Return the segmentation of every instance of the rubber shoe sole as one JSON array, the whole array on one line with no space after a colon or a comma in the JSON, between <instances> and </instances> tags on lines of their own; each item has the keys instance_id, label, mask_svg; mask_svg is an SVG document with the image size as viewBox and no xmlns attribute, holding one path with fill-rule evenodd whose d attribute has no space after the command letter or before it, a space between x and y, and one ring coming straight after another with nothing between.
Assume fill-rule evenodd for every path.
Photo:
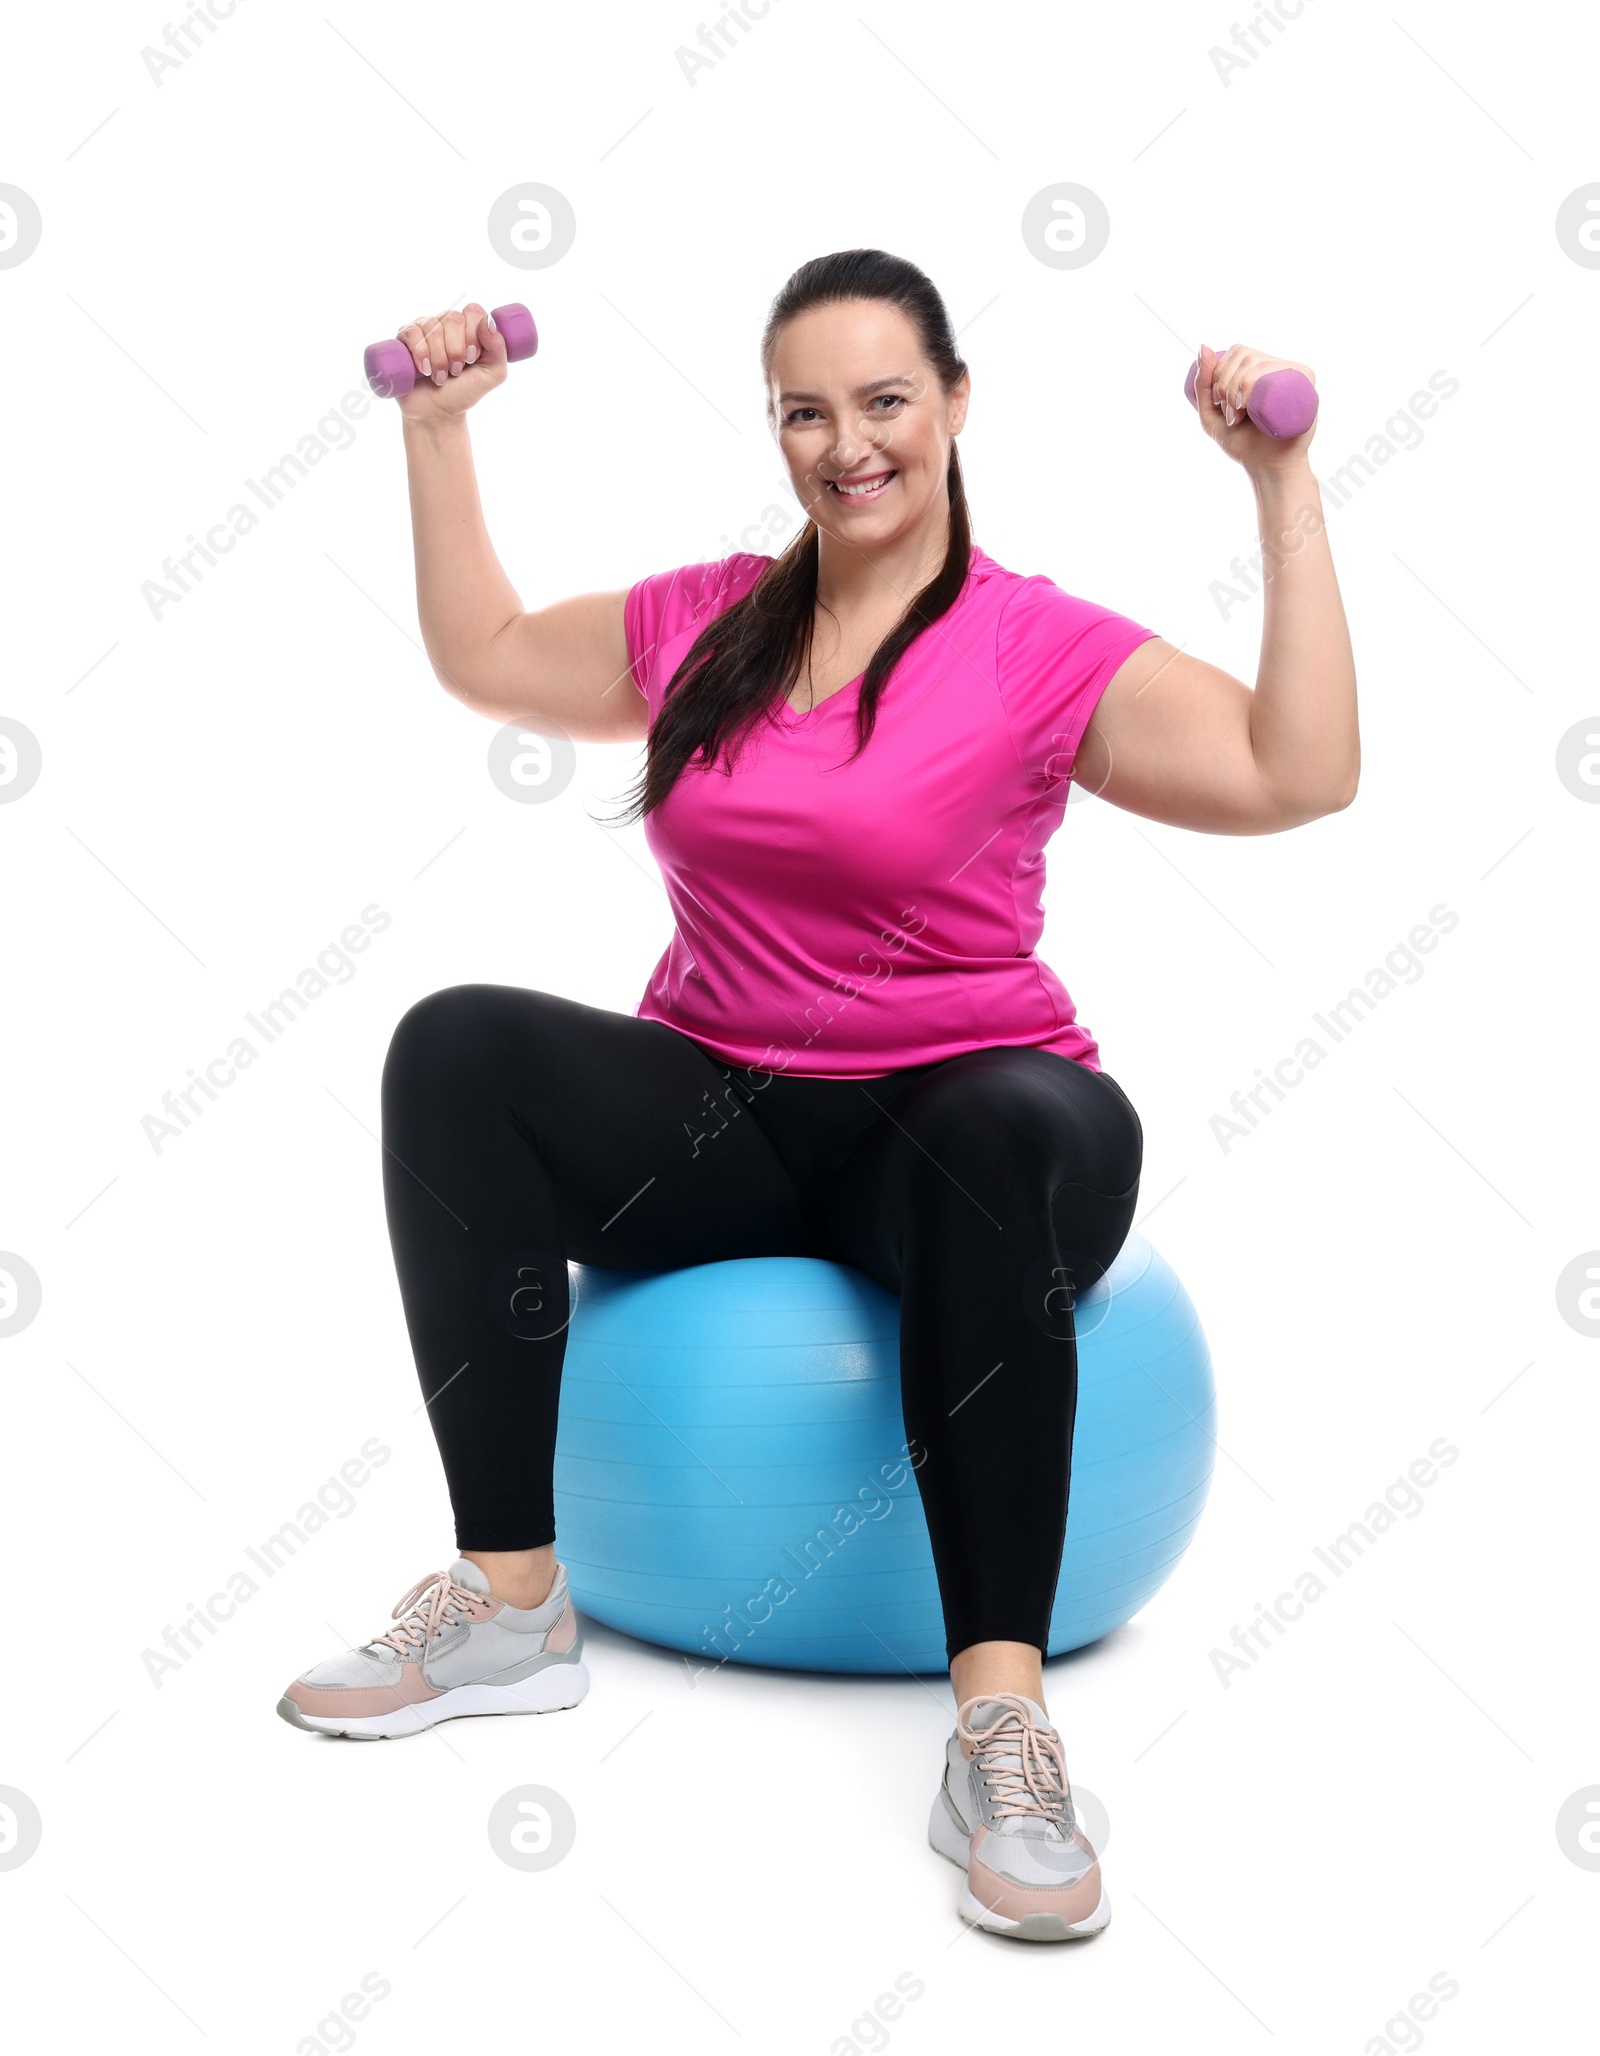
<instances>
[{"instance_id":1,"label":"rubber shoe sole","mask_svg":"<svg viewBox=\"0 0 1600 2056\"><path fill-rule=\"evenodd\" d=\"M360 1717L308 1714L287 1696L278 1702L277 1712L287 1723L308 1732L348 1739L394 1739L416 1734L455 1718L545 1713L575 1707L587 1694L590 1680L582 1660L569 1663L554 1663L509 1687L475 1683L452 1688L433 1699L419 1704L403 1703L390 1713Z\"/></svg>"},{"instance_id":2,"label":"rubber shoe sole","mask_svg":"<svg viewBox=\"0 0 1600 2056\"><path fill-rule=\"evenodd\" d=\"M1101 1932L1112 1918L1109 1898L1102 1884L1100 1900L1093 1913L1084 1921L1073 1923L1058 1914L1047 1912L1031 1913L1018 1920L999 1915L979 1901L965 1884L957 1906L962 1919L991 1933L1013 1939L1047 1942L1087 1939ZM967 1873L970 1853L970 1836L959 1821L941 1783L930 1814L929 1841L933 1849Z\"/></svg>"}]
</instances>

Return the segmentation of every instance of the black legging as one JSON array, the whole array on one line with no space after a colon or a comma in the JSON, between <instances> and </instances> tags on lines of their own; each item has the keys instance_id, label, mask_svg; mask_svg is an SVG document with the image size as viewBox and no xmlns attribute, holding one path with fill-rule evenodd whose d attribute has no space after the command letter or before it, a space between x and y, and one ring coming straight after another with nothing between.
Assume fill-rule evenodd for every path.
<instances>
[{"instance_id":1,"label":"black legging","mask_svg":"<svg viewBox=\"0 0 1600 2056\"><path fill-rule=\"evenodd\" d=\"M795 1077L732 1067L670 1027L537 992L478 983L435 992L403 1016L389 1049L382 1086L386 1210L408 1327L463 1549L516 1551L555 1540L552 1476L568 1303L567 1261L619 1269L670 1268L759 1255L817 1255L855 1266L901 1298L902 1409L937 1569L949 1654L993 1638L1045 1646L1064 1539L1077 1378L1071 1303L1111 1265L1133 1220L1143 1135L1134 1107L1110 1076L1035 1047L998 1046L864 1080Z\"/></svg>"}]
</instances>

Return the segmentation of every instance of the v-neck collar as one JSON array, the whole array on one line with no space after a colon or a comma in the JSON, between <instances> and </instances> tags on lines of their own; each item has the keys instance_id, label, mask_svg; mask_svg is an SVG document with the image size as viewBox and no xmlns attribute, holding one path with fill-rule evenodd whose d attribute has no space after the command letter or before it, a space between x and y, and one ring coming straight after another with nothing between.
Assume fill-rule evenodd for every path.
<instances>
[{"instance_id":1,"label":"v-neck collar","mask_svg":"<svg viewBox=\"0 0 1600 2056\"><path fill-rule=\"evenodd\" d=\"M787 697L780 704L780 712L787 725L800 726L817 719L833 702L857 699L866 674L864 672L804 710L796 709Z\"/></svg>"},{"instance_id":2,"label":"v-neck collar","mask_svg":"<svg viewBox=\"0 0 1600 2056\"><path fill-rule=\"evenodd\" d=\"M837 702L855 703L866 675L864 671L855 678L804 711L795 709L787 697L779 704L780 717L786 727L800 727L817 720L825 709ZM975 542L970 548L968 578L991 567L991 561Z\"/></svg>"}]
</instances>

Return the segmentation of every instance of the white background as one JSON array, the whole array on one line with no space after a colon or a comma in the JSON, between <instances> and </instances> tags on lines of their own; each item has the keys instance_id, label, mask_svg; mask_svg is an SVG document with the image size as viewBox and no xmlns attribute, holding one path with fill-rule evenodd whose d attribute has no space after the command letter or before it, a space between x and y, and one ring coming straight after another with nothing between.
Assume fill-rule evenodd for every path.
<instances>
[{"instance_id":1,"label":"white background","mask_svg":"<svg viewBox=\"0 0 1600 2056\"><path fill-rule=\"evenodd\" d=\"M1557 1308L1557 1275L1596 1243L1592 866L1600 818L1556 777L1558 742L1600 702L1590 634L1596 274L1557 244L1557 206L1594 179L1595 26L1572 7L1508 28L1491 9L1307 4L1255 61L1219 78L1229 7L961 9L780 0L716 66L685 79L695 8L239 4L200 51L152 83L160 9L25 9L9 27L0 173L41 208L41 245L0 279L5 352L5 714L38 737L44 774L1 818L9 980L1 1243L39 1273L43 1310L0 1348L9 1600L0 1779L40 1809L42 1845L0 1880L15 2045L267 2051L644 2045L686 2050L1013 2047L1485 2051L1531 2045L1574 2009L1600 1878L1562 1853L1556 1811L1599 1777L1590 1559L1600 1349ZM380 1627L397 1592L450 1554L447 1502L415 1388L382 1215L376 1095L389 1032L414 998L466 979L524 984L631 1011L670 926L641 835L596 825L635 771L633 752L589 747L559 802L516 806L486 776L491 730L438 688L418 647L401 436L383 404L183 600L154 619L140 587L360 383L361 346L424 309L526 299L543 345L472 418L490 534L526 606L723 553L781 497L755 357L767 301L798 262L863 243L919 261L947 296L974 378L963 456L980 544L1254 680L1260 600L1222 612L1211 587L1255 540L1249 487L1185 414L1179 387L1196 345L1244 340L1315 366L1323 400L1312 460L1326 480L1442 371L1460 389L1328 518L1360 670L1365 773L1350 810L1274 840L1206 838L1076 804L1055 844L1044 946L1145 1123L1144 1230L1199 1306L1219 1372L1222 1455L1191 1552L1137 1621L1048 1676L1073 1775L1108 1809L1113 1926L1083 1949L1025 1949L962 1929L955 1872L923 1840L952 1703L945 1683L722 1674L692 1687L676 1658L596 1631L583 1707L370 1749L319 1744L273 1717L291 1675ZM159 1154L140 1123L372 902L393 917L357 968ZM337 1519L158 1690L141 1656L373 1436L393 1452ZM1301 1621L1225 1687L1210 1656L1441 1436L1460 1457ZM1460 924L1254 1132L1224 1151L1210 1124L1441 903ZM557 1788L579 1821L572 1855L535 1875L499 1862L484 1831L493 1801L522 1782ZM571 199L578 237L558 265L518 271L488 247L490 204L529 179ZM1022 243L1025 202L1065 179L1105 199L1110 246L1083 270L1047 268ZM392 1989L351 2032L325 2018L372 1971ZM925 1990L887 2030L861 2016L905 1972ZM1422 2027L1395 2018L1438 1972L1460 1988Z\"/></svg>"}]
</instances>

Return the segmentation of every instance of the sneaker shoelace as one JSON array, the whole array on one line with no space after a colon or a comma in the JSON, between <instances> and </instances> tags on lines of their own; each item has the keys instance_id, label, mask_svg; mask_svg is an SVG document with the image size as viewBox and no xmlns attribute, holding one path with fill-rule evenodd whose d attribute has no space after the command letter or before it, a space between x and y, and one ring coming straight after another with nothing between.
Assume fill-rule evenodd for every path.
<instances>
[{"instance_id":1,"label":"sneaker shoelace","mask_svg":"<svg viewBox=\"0 0 1600 2056\"><path fill-rule=\"evenodd\" d=\"M1004 1708L988 1727L974 1728L957 1712L958 1738L975 1748L974 1766L985 1779L995 1819L1023 1818L1042 1819L1067 1834L1074 1825L1062 1741L1057 1733L1040 1731L1025 1704L1014 1695L995 1694L987 1702Z\"/></svg>"},{"instance_id":2,"label":"sneaker shoelace","mask_svg":"<svg viewBox=\"0 0 1600 2056\"><path fill-rule=\"evenodd\" d=\"M454 1583L445 1570L424 1576L395 1603L391 1615L400 1625L366 1645L372 1648L389 1647L403 1658L413 1658L425 1651L434 1633L442 1625L448 1627L475 1618L482 1596Z\"/></svg>"}]
</instances>

